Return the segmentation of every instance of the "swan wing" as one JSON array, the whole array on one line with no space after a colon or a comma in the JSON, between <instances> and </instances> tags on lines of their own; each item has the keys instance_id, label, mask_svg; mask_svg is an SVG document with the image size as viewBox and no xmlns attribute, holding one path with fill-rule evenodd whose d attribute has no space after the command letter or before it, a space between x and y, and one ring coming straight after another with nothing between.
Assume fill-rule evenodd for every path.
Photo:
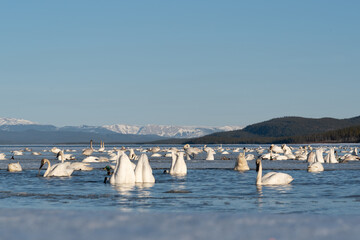
<instances>
[{"instance_id":1,"label":"swan wing","mask_svg":"<svg viewBox=\"0 0 360 240\"><path fill-rule=\"evenodd\" d=\"M293 179L289 174L276 172L269 172L262 177L262 182L261 180L262 185L277 185L288 184L293 181Z\"/></svg>"}]
</instances>

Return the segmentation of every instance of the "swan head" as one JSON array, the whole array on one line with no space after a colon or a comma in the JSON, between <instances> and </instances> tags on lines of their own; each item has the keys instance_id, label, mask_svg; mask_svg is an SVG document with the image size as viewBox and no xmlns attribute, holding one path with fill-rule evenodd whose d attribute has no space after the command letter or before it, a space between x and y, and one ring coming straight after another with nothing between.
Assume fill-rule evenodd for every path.
<instances>
[{"instance_id":1,"label":"swan head","mask_svg":"<svg viewBox=\"0 0 360 240\"><path fill-rule=\"evenodd\" d=\"M47 159L43 158L41 161L41 163L39 169L40 171L44 165L45 164Z\"/></svg>"}]
</instances>

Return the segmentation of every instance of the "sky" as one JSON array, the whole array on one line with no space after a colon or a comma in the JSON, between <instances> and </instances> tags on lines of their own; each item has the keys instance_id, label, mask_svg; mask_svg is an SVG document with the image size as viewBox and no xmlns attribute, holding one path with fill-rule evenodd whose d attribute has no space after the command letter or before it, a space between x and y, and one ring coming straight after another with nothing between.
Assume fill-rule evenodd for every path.
<instances>
[{"instance_id":1,"label":"sky","mask_svg":"<svg viewBox=\"0 0 360 240\"><path fill-rule=\"evenodd\" d=\"M13 1L3 0L0 4L0 117L20 118L40 123L61 126L124 124L146 125L151 124L193 126L220 126L229 125L244 126L278 117L288 116L349 118L360 115L359 107L360 73L360 1L309 0L299 1L278 0L272 1L185 0L122 1L69 0L57 1Z\"/></svg>"}]
</instances>

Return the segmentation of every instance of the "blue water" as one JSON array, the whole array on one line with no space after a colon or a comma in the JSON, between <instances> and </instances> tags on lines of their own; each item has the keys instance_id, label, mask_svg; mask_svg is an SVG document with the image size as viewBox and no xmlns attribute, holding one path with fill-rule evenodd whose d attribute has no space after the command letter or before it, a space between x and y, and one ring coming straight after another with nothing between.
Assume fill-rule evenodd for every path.
<instances>
[{"instance_id":1,"label":"blue water","mask_svg":"<svg viewBox=\"0 0 360 240\"><path fill-rule=\"evenodd\" d=\"M98 209L110 210L114 209L129 212L214 212L253 213L273 213L290 214L294 213L329 214L360 214L360 161L340 164L324 164L326 171L319 173L308 173L304 162L292 160L282 161L263 161L264 174L268 171L276 170L290 174L295 179L290 185L280 186L268 186L256 187L255 182L256 175L254 161L249 161L250 171L243 173L232 170L237 153L227 155L232 160L220 160L221 154L215 155L216 161L205 161L204 154L198 155L194 160L186 161L188 168L188 174L184 177L176 177L163 173L164 169L169 168L171 160L165 157L157 158L151 158L148 152L156 184L140 184L133 186L120 185L115 186L103 183L106 173L102 168L110 163L95 163L91 165L96 169L92 171L75 171L71 177L56 178L45 178L37 175L41 158L45 157L56 163L54 154L49 152L42 152L42 156L34 156L29 152L24 152L24 156L15 156L15 161L19 161L23 167L23 171L18 173L11 173L6 171L7 164L14 160L0 160L0 208L83 209ZM12 156L10 151L24 148L26 146L0 146L0 152L5 153L8 159ZM75 149L76 161L82 161L81 150L87 146L58 146L63 149L68 148ZM34 151L50 150L52 146L27 146ZM94 153L93 156L108 156L107 153Z\"/></svg>"}]
</instances>

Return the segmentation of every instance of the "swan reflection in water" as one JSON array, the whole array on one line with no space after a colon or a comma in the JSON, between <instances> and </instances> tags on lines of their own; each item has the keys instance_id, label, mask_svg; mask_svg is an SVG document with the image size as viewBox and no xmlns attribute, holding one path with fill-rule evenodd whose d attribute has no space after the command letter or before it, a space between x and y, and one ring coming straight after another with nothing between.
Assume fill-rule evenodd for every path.
<instances>
[{"instance_id":1,"label":"swan reflection in water","mask_svg":"<svg viewBox=\"0 0 360 240\"><path fill-rule=\"evenodd\" d=\"M266 199L268 199L268 201L267 202L272 201L271 198L266 198L268 192L274 192L270 194L267 196L273 196L274 193L279 195L288 193L292 190L293 186L291 185L256 185L257 195L256 203L260 209L261 208L262 208L264 204L266 204Z\"/></svg>"}]
</instances>

